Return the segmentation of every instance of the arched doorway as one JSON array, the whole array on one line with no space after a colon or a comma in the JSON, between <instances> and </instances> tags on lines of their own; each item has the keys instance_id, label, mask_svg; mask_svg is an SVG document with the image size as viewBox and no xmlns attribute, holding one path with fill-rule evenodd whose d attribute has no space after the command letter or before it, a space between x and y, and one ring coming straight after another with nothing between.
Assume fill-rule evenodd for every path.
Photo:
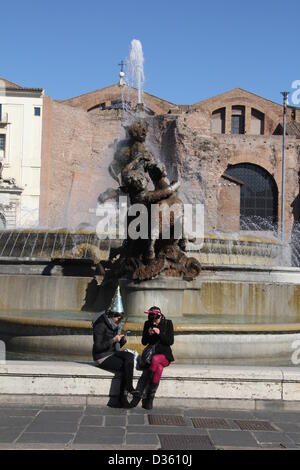
<instances>
[{"instance_id":1,"label":"arched doorway","mask_svg":"<svg viewBox=\"0 0 300 470\"><path fill-rule=\"evenodd\" d=\"M249 163L240 163L242 164L229 165L225 173L239 180L243 183L240 194L240 229L243 230L277 231L278 225L278 190L277 185L272 175L263 168L257 165Z\"/></svg>"}]
</instances>

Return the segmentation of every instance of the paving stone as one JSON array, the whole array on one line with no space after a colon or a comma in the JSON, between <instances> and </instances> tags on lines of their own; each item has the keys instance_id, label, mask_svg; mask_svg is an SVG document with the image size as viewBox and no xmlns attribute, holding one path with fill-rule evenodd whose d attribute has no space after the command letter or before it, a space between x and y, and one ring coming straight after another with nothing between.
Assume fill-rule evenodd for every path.
<instances>
[{"instance_id":1,"label":"paving stone","mask_svg":"<svg viewBox=\"0 0 300 470\"><path fill-rule=\"evenodd\" d=\"M146 415L142 414L138 414L136 415L128 415L127 418L127 424L130 425L142 425L147 423L148 424L145 418Z\"/></svg>"},{"instance_id":2,"label":"paving stone","mask_svg":"<svg viewBox=\"0 0 300 470\"><path fill-rule=\"evenodd\" d=\"M126 426L126 416L105 416L105 426Z\"/></svg>"},{"instance_id":3,"label":"paving stone","mask_svg":"<svg viewBox=\"0 0 300 470\"><path fill-rule=\"evenodd\" d=\"M81 444L79 443L86 444L84 443L91 444L112 444L116 445L121 444L124 442L125 433L125 429L120 428L92 427L87 427L85 426L80 428L74 440L74 444Z\"/></svg>"},{"instance_id":4,"label":"paving stone","mask_svg":"<svg viewBox=\"0 0 300 470\"><path fill-rule=\"evenodd\" d=\"M74 437L74 434L60 433L29 433L25 432L27 433L23 433L17 441L17 443L46 443L44 444L51 443L66 444L71 441Z\"/></svg>"},{"instance_id":5,"label":"paving stone","mask_svg":"<svg viewBox=\"0 0 300 470\"><path fill-rule=\"evenodd\" d=\"M34 418L35 417L14 417L6 416L4 417L0 417L0 428L7 427L16 427L20 426L24 427L31 423Z\"/></svg>"},{"instance_id":6,"label":"paving stone","mask_svg":"<svg viewBox=\"0 0 300 470\"><path fill-rule=\"evenodd\" d=\"M184 434L199 435L203 435L207 434L207 431L203 429L189 428L181 426L161 426L163 425L156 426L152 425L147 426L129 425L128 424L127 429L127 433L147 433L151 434L155 433L164 434L162 433L177 434Z\"/></svg>"},{"instance_id":7,"label":"paving stone","mask_svg":"<svg viewBox=\"0 0 300 470\"><path fill-rule=\"evenodd\" d=\"M283 422L288 422L295 423L300 425L300 413L294 412L255 412L255 416L260 419L267 419L273 422L278 422L276 423Z\"/></svg>"},{"instance_id":8,"label":"paving stone","mask_svg":"<svg viewBox=\"0 0 300 470\"><path fill-rule=\"evenodd\" d=\"M292 439L294 443L300 446L300 433L287 433L286 435L291 439Z\"/></svg>"},{"instance_id":9,"label":"paving stone","mask_svg":"<svg viewBox=\"0 0 300 470\"><path fill-rule=\"evenodd\" d=\"M0 419L1 421L2 417L8 416L13 417L33 417L37 415L40 411L40 409L14 408L2 409L1 407L0 412Z\"/></svg>"},{"instance_id":10,"label":"paving stone","mask_svg":"<svg viewBox=\"0 0 300 470\"><path fill-rule=\"evenodd\" d=\"M85 406L83 405L67 405L69 406L61 405L46 405L43 407L43 411L57 411L64 412L75 411L79 411L84 412Z\"/></svg>"},{"instance_id":11,"label":"paving stone","mask_svg":"<svg viewBox=\"0 0 300 470\"><path fill-rule=\"evenodd\" d=\"M268 443L277 444L281 444L285 447L288 447L293 444L293 440L283 433L275 432L253 431L252 434L255 438L259 444L264 444Z\"/></svg>"},{"instance_id":12,"label":"paving stone","mask_svg":"<svg viewBox=\"0 0 300 470\"><path fill-rule=\"evenodd\" d=\"M24 430L24 428L19 428L21 427L17 428L12 428L4 429L0 429L0 443L10 443L14 442L17 438Z\"/></svg>"},{"instance_id":13,"label":"paving stone","mask_svg":"<svg viewBox=\"0 0 300 470\"><path fill-rule=\"evenodd\" d=\"M300 426L300 413L292 412L282 412L278 413L274 413L273 418L272 420L278 422L283 422L298 423Z\"/></svg>"},{"instance_id":14,"label":"paving stone","mask_svg":"<svg viewBox=\"0 0 300 470\"><path fill-rule=\"evenodd\" d=\"M171 415L173 414L178 415L182 414L183 416L183 408L181 411L180 408L171 408L155 407L150 412L146 410L145 410L148 414L161 415Z\"/></svg>"},{"instance_id":15,"label":"paving stone","mask_svg":"<svg viewBox=\"0 0 300 470\"><path fill-rule=\"evenodd\" d=\"M77 431L78 427L78 423L76 422L55 422L51 421L47 422L43 422L35 422L30 425L26 430L26 434L28 432L39 433L37 432L46 433L52 433L50 432L59 433L74 433Z\"/></svg>"},{"instance_id":16,"label":"paving stone","mask_svg":"<svg viewBox=\"0 0 300 470\"><path fill-rule=\"evenodd\" d=\"M87 444L89 449L91 445L96 444L103 446L103 445L112 446L115 451L120 450L120 446L124 443L124 438L119 436L97 436L96 434L92 436L88 435L85 435L81 433L78 433L74 441L74 444ZM112 447L107 447L109 449ZM107 448L106 446L105 449Z\"/></svg>"},{"instance_id":17,"label":"paving stone","mask_svg":"<svg viewBox=\"0 0 300 470\"><path fill-rule=\"evenodd\" d=\"M93 433L98 434L96 435L111 436L120 436L118 437L124 436L125 432L125 428L113 426L109 427L102 426L80 426L78 433L83 433L93 435Z\"/></svg>"},{"instance_id":18,"label":"paving stone","mask_svg":"<svg viewBox=\"0 0 300 470\"><path fill-rule=\"evenodd\" d=\"M85 415L115 415L119 416L128 414L125 412L128 410L121 408L101 407L94 407L88 406L85 411Z\"/></svg>"},{"instance_id":19,"label":"paving stone","mask_svg":"<svg viewBox=\"0 0 300 470\"><path fill-rule=\"evenodd\" d=\"M78 422L81 417L82 417L82 413L77 411L60 412L58 411L41 411L37 417L35 418L34 422L42 422L46 421L47 422L51 421L58 422Z\"/></svg>"},{"instance_id":20,"label":"paving stone","mask_svg":"<svg viewBox=\"0 0 300 470\"><path fill-rule=\"evenodd\" d=\"M24 409L29 410L40 410L42 409L44 405L32 404L25 404L17 403L13 404L9 403L10 404L5 404L1 403L0 406L0 411L5 410L15 410L19 409L24 410Z\"/></svg>"},{"instance_id":21,"label":"paving stone","mask_svg":"<svg viewBox=\"0 0 300 470\"><path fill-rule=\"evenodd\" d=\"M149 414L149 410L146 410L144 409L140 406L130 409L127 410L127 414L129 415L134 414L138 414L142 415Z\"/></svg>"},{"instance_id":22,"label":"paving stone","mask_svg":"<svg viewBox=\"0 0 300 470\"><path fill-rule=\"evenodd\" d=\"M217 446L223 446L246 447L257 447L259 446L257 442L249 431L240 431L218 430L209 430L208 433L213 443Z\"/></svg>"},{"instance_id":23,"label":"paving stone","mask_svg":"<svg viewBox=\"0 0 300 470\"><path fill-rule=\"evenodd\" d=\"M285 432L300 433L300 425L295 424L297 423L285 422L273 422L272 424L277 428L282 431Z\"/></svg>"},{"instance_id":24,"label":"paving stone","mask_svg":"<svg viewBox=\"0 0 300 470\"><path fill-rule=\"evenodd\" d=\"M148 435L142 434L136 434L132 433L128 434L127 432L126 439L126 444L135 444L154 445L158 445L160 441L159 440L157 435L155 434L146 434Z\"/></svg>"},{"instance_id":25,"label":"paving stone","mask_svg":"<svg viewBox=\"0 0 300 470\"><path fill-rule=\"evenodd\" d=\"M103 426L104 424L104 416L102 415L87 415L86 417L85 415L80 423L80 425L91 426Z\"/></svg>"}]
</instances>

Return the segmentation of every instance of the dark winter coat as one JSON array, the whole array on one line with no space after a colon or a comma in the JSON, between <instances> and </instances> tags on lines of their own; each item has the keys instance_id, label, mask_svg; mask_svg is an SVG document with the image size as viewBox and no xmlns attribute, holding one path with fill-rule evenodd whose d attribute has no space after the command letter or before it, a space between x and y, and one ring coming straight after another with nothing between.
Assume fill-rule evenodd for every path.
<instances>
[{"instance_id":1,"label":"dark winter coat","mask_svg":"<svg viewBox=\"0 0 300 470\"><path fill-rule=\"evenodd\" d=\"M169 362L175 361L170 347L174 342L174 330L172 321L162 318L162 319L157 327L160 331L159 335L156 334L150 335L148 331L152 324L148 321L145 322L143 331L142 340L142 344L145 345L150 344L154 344L158 341L158 344L155 350L155 354L164 354Z\"/></svg>"},{"instance_id":2,"label":"dark winter coat","mask_svg":"<svg viewBox=\"0 0 300 470\"><path fill-rule=\"evenodd\" d=\"M93 357L94 361L95 361L106 356L108 356L120 349L120 344L113 341L113 339L116 335L120 334L121 329L121 325L112 325L112 322L109 321L106 314L101 314L98 318L93 324Z\"/></svg>"}]
</instances>

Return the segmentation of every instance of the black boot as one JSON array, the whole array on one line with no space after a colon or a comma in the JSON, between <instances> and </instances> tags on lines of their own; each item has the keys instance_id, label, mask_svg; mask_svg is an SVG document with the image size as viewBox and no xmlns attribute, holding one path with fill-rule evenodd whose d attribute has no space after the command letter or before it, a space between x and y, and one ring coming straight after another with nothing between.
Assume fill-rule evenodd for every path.
<instances>
[{"instance_id":1,"label":"black boot","mask_svg":"<svg viewBox=\"0 0 300 470\"><path fill-rule=\"evenodd\" d=\"M119 400L122 408L130 408L130 404L128 400L128 394L131 393L135 392L131 384L130 390L127 389L124 375L123 374L121 381L119 395Z\"/></svg>"},{"instance_id":2,"label":"black boot","mask_svg":"<svg viewBox=\"0 0 300 470\"><path fill-rule=\"evenodd\" d=\"M120 400L122 408L131 408L131 405L128 400L127 393L124 393L121 397L120 395Z\"/></svg>"},{"instance_id":3,"label":"black boot","mask_svg":"<svg viewBox=\"0 0 300 470\"><path fill-rule=\"evenodd\" d=\"M130 404L131 408L132 408L136 407L142 398L144 392L148 384L152 374L149 370L144 370L138 381L136 389L134 395L133 393L133 398Z\"/></svg>"},{"instance_id":4,"label":"black boot","mask_svg":"<svg viewBox=\"0 0 300 470\"><path fill-rule=\"evenodd\" d=\"M108 400L107 406L113 408L123 408L123 406L120 400L120 397L116 396L112 397L110 397L109 402Z\"/></svg>"},{"instance_id":5,"label":"black boot","mask_svg":"<svg viewBox=\"0 0 300 470\"><path fill-rule=\"evenodd\" d=\"M109 402L108 400L107 406L113 408L129 408L131 407L126 393L123 393L118 396L110 397Z\"/></svg>"},{"instance_id":6,"label":"black boot","mask_svg":"<svg viewBox=\"0 0 300 470\"><path fill-rule=\"evenodd\" d=\"M148 390L146 398L142 400L142 407L147 410L151 410L153 407L153 401L157 390L159 385L159 383L156 384L152 383L151 383Z\"/></svg>"}]
</instances>

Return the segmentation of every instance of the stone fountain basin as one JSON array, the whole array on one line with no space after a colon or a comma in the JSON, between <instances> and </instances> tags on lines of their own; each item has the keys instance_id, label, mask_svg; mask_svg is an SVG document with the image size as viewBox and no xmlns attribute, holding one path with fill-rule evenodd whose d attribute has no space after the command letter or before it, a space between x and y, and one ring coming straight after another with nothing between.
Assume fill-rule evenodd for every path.
<instances>
[{"instance_id":1,"label":"stone fountain basin","mask_svg":"<svg viewBox=\"0 0 300 470\"><path fill-rule=\"evenodd\" d=\"M172 347L177 363L269 365L292 365L291 361L295 343L300 341L300 323L248 324L209 324L205 323L193 325L175 324L175 341ZM6 343L9 358L18 359L36 359L77 360L90 361L92 346L92 321L87 319L74 320L57 315L46 318L38 318L38 315L17 315L15 311L13 315L0 315L0 336ZM141 337L143 324L128 322L124 324L124 329L129 331L127 347L142 352ZM86 316L92 317L96 315L91 313Z\"/></svg>"},{"instance_id":2,"label":"stone fountain basin","mask_svg":"<svg viewBox=\"0 0 300 470\"><path fill-rule=\"evenodd\" d=\"M295 268L223 267L210 266L203 269L198 280L190 283L173 279L164 279L138 284L121 281L124 304L128 314L128 321L124 328L131 331L128 347L141 350L141 330L146 317L144 309L158 303L169 318L173 319L176 335L173 349L177 362L203 363L229 363L290 365L295 342L300 340L300 270ZM103 293L97 289L101 281L91 277L23 275L0 275L0 339L4 339L9 353L25 359L74 359L91 360L92 337L91 322L100 310Z\"/></svg>"}]
</instances>

